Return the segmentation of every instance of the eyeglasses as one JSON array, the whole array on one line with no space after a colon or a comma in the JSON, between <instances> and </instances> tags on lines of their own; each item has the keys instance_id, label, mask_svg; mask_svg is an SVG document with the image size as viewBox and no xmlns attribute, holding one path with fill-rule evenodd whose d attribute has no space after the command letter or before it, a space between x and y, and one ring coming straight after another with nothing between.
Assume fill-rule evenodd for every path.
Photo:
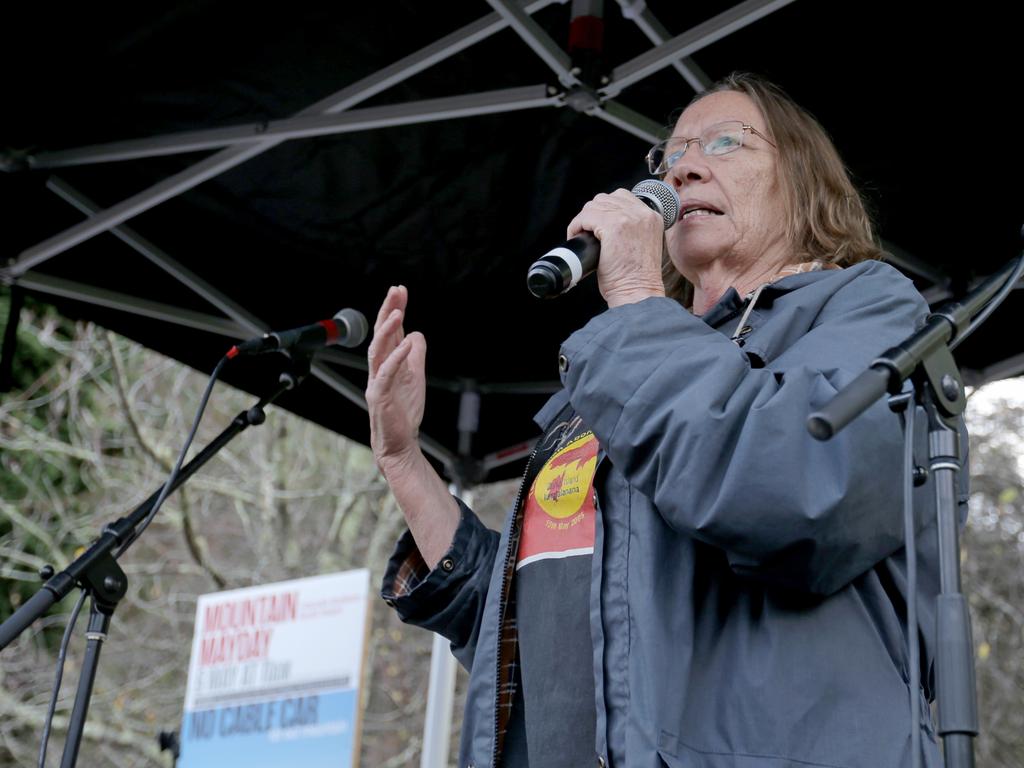
<instances>
[{"instance_id":1,"label":"eyeglasses","mask_svg":"<svg viewBox=\"0 0 1024 768\"><path fill-rule=\"evenodd\" d=\"M708 128L701 136L692 138L672 137L657 144L650 149L646 157L649 169L652 175L661 175L666 173L684 156L691 142L697 142L706 156L719 156L731 153L743 146L744 138L747 133L755 134L774 147L774 143L762 133L750 125L737 120L718 123Z\"/></svg>"}]
</instances>

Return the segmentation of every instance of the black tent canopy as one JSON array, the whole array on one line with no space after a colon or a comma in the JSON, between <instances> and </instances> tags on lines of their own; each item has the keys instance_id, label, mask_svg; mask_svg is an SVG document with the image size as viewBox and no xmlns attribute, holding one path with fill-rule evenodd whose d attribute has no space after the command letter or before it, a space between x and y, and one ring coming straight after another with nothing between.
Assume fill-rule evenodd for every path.
<instances>
[{"instance_id":1,"label":"black tent canopy","mask_svg":"<svg viewBox=\"0 0 1024 768\"><path fill-rule=\"evenodd\" d=\"M567 221L594 193L631 185L645 174L642 157L676 110L713 80L737 68L762 73L782 85L826 125L873 207L890 261L912 277L931 301L954 295L1016 254L1022 216L1021 157L1012 116L1020 67L1009 64L1010 44L991 17L937 19L927 4L796 0L725 2L510 0L333 4L300 1L267 10L226 0L68 7L59 14L29 6L15 9L6 51L7 101L0 136L7 171L0 179L6 217L4 282L206 371L236 339L317 320L349 305L372 317L389 284L410 286L409 326L427 335L429 388L424 447L450 475L472 483L514 475L535 429L530 417L557 384L557 344L604 306L591 283L553 302L537 302L525 290L525 269L532 260L562 239ZM313 378L281 404L357 440L368 440L361 401L366 369L359 354L330 351L315 365ZM969 381L977 383L1024 372L1023 342L1002 330L1021 310L1015 296L956 355ZM225 378L252 391L264 390L280 362L262 359L233 363Z\"/></svg>"}]
</instances>

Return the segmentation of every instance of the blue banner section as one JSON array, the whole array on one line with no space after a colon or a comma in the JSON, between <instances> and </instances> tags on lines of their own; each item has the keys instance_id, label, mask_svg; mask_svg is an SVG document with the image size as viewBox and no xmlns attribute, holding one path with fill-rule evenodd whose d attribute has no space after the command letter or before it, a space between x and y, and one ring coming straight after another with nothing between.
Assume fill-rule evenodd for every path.
<instances>
[{"instance_id":1,"label":"blue banner section","mask_svg":"<svg viewBox=\"0 0 1024 768\"><path fill-rule=\"evenodd\" d=\"M346 689L301 696L293 696L202 710L184 711L181 752L178 768L218 768L229 765L240 765L249 768L275 768L286 765L300 765L306 768L350 768L354 762L354 739L357 690Z\"/></svg>"}]
</instances>

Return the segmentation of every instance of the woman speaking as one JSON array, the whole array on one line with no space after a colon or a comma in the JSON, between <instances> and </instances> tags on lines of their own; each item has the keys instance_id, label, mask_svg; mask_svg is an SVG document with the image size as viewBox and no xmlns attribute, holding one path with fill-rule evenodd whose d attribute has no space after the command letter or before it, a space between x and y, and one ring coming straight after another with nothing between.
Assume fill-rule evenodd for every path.
<instances>
[{"instance_id":1,"label":"woman speaking","mask_svg":"<svg viewBox=\"0 0 1024 768\"><path fill-rule=\"evenodd\" d=\"M902 437L898 422L881 401L828 443L810 438L805 418L922 321L928 308L909 280L883 262L861 200L824 129L774 85L751 75L732 75L698 96L682 112L668 139L649 150L649 170L679 192L680 218L665 232L661 218L625 189L594 197L568 225L568 237L587 230L601 241L598 285L608 308L562 342L558 363L563 387L536 416L543 433L502 532L489 531L432 470L416 443L425 394L425 339L402 329L408 291L392 287L381 307L369 353L368 400L374 455L409 523L384 576L383 595L404 620L443 634L470 673L459 765L486 768L613 766L617 768L896 768L911 764L907 636L922 636L921 682L922 765L940 765L931 719L934 601L938 580L929 499L922 488L915 497L919 534L919 627L905 626L906 584L902 529Z\"/></svg>"}]
</instances>

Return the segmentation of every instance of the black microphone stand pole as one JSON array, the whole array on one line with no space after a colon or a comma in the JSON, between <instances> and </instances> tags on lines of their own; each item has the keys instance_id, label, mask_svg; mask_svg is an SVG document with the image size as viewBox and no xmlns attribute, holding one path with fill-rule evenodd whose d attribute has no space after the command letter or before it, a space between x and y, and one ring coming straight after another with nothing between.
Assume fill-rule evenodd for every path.
<instances>
[{"instance_id":1,"label":"black microphone stand pole","mask_svg":"<svg viewBox=\"0 0 1024 768\"><path fill-rule=\"evenodd\" d=\"M939 733L943 741L946 768L974 768L973 739L978 733L973 643L967 602L961 592L956 481L960 467L960 435L957 422L966 405L963 384L949 346L970 332L969 323L1002 287L1007 294L1010 282L1015 284L1024 266L1024 257L1009 263L961 301L948 304L930 315L924 327L885 353L822 408L808 418L808 429L814 437L826 441L887 392L897 395L908 377L914 384L916 402L924 408L928 416L930 473L935 486L940 576L940 594L937 599L937 653L936 684L939 709Z\"/></svg>"},{"instance_id":2,"label":"black microphone stand pole","mask_svg":"<svg viewBox=\"0 0 1024 768\"><path fill-rule=\"evenodd\" d=\"M106 638L114 610L127 591L127 577L115 560L134 539L137 526L146 519L162 491L162 486L127 516L105 526L99 538L64 570L50 577L37 593L0 625L0 650L4 649L30 625L78 585L90 596L90 614L87 632L87 643L74 704L69 723L61 768L73 768L76 762L102 645ZM306 358L294 358L290 369L282 374L276 388L250 408L238 414L218 436L182 468L172 482L168 495L182 485L230 441L249 426L262 424L265 420L264 408L285 392L296 387L309 372L310 360Z\"/></svg>"}]
</instances>

